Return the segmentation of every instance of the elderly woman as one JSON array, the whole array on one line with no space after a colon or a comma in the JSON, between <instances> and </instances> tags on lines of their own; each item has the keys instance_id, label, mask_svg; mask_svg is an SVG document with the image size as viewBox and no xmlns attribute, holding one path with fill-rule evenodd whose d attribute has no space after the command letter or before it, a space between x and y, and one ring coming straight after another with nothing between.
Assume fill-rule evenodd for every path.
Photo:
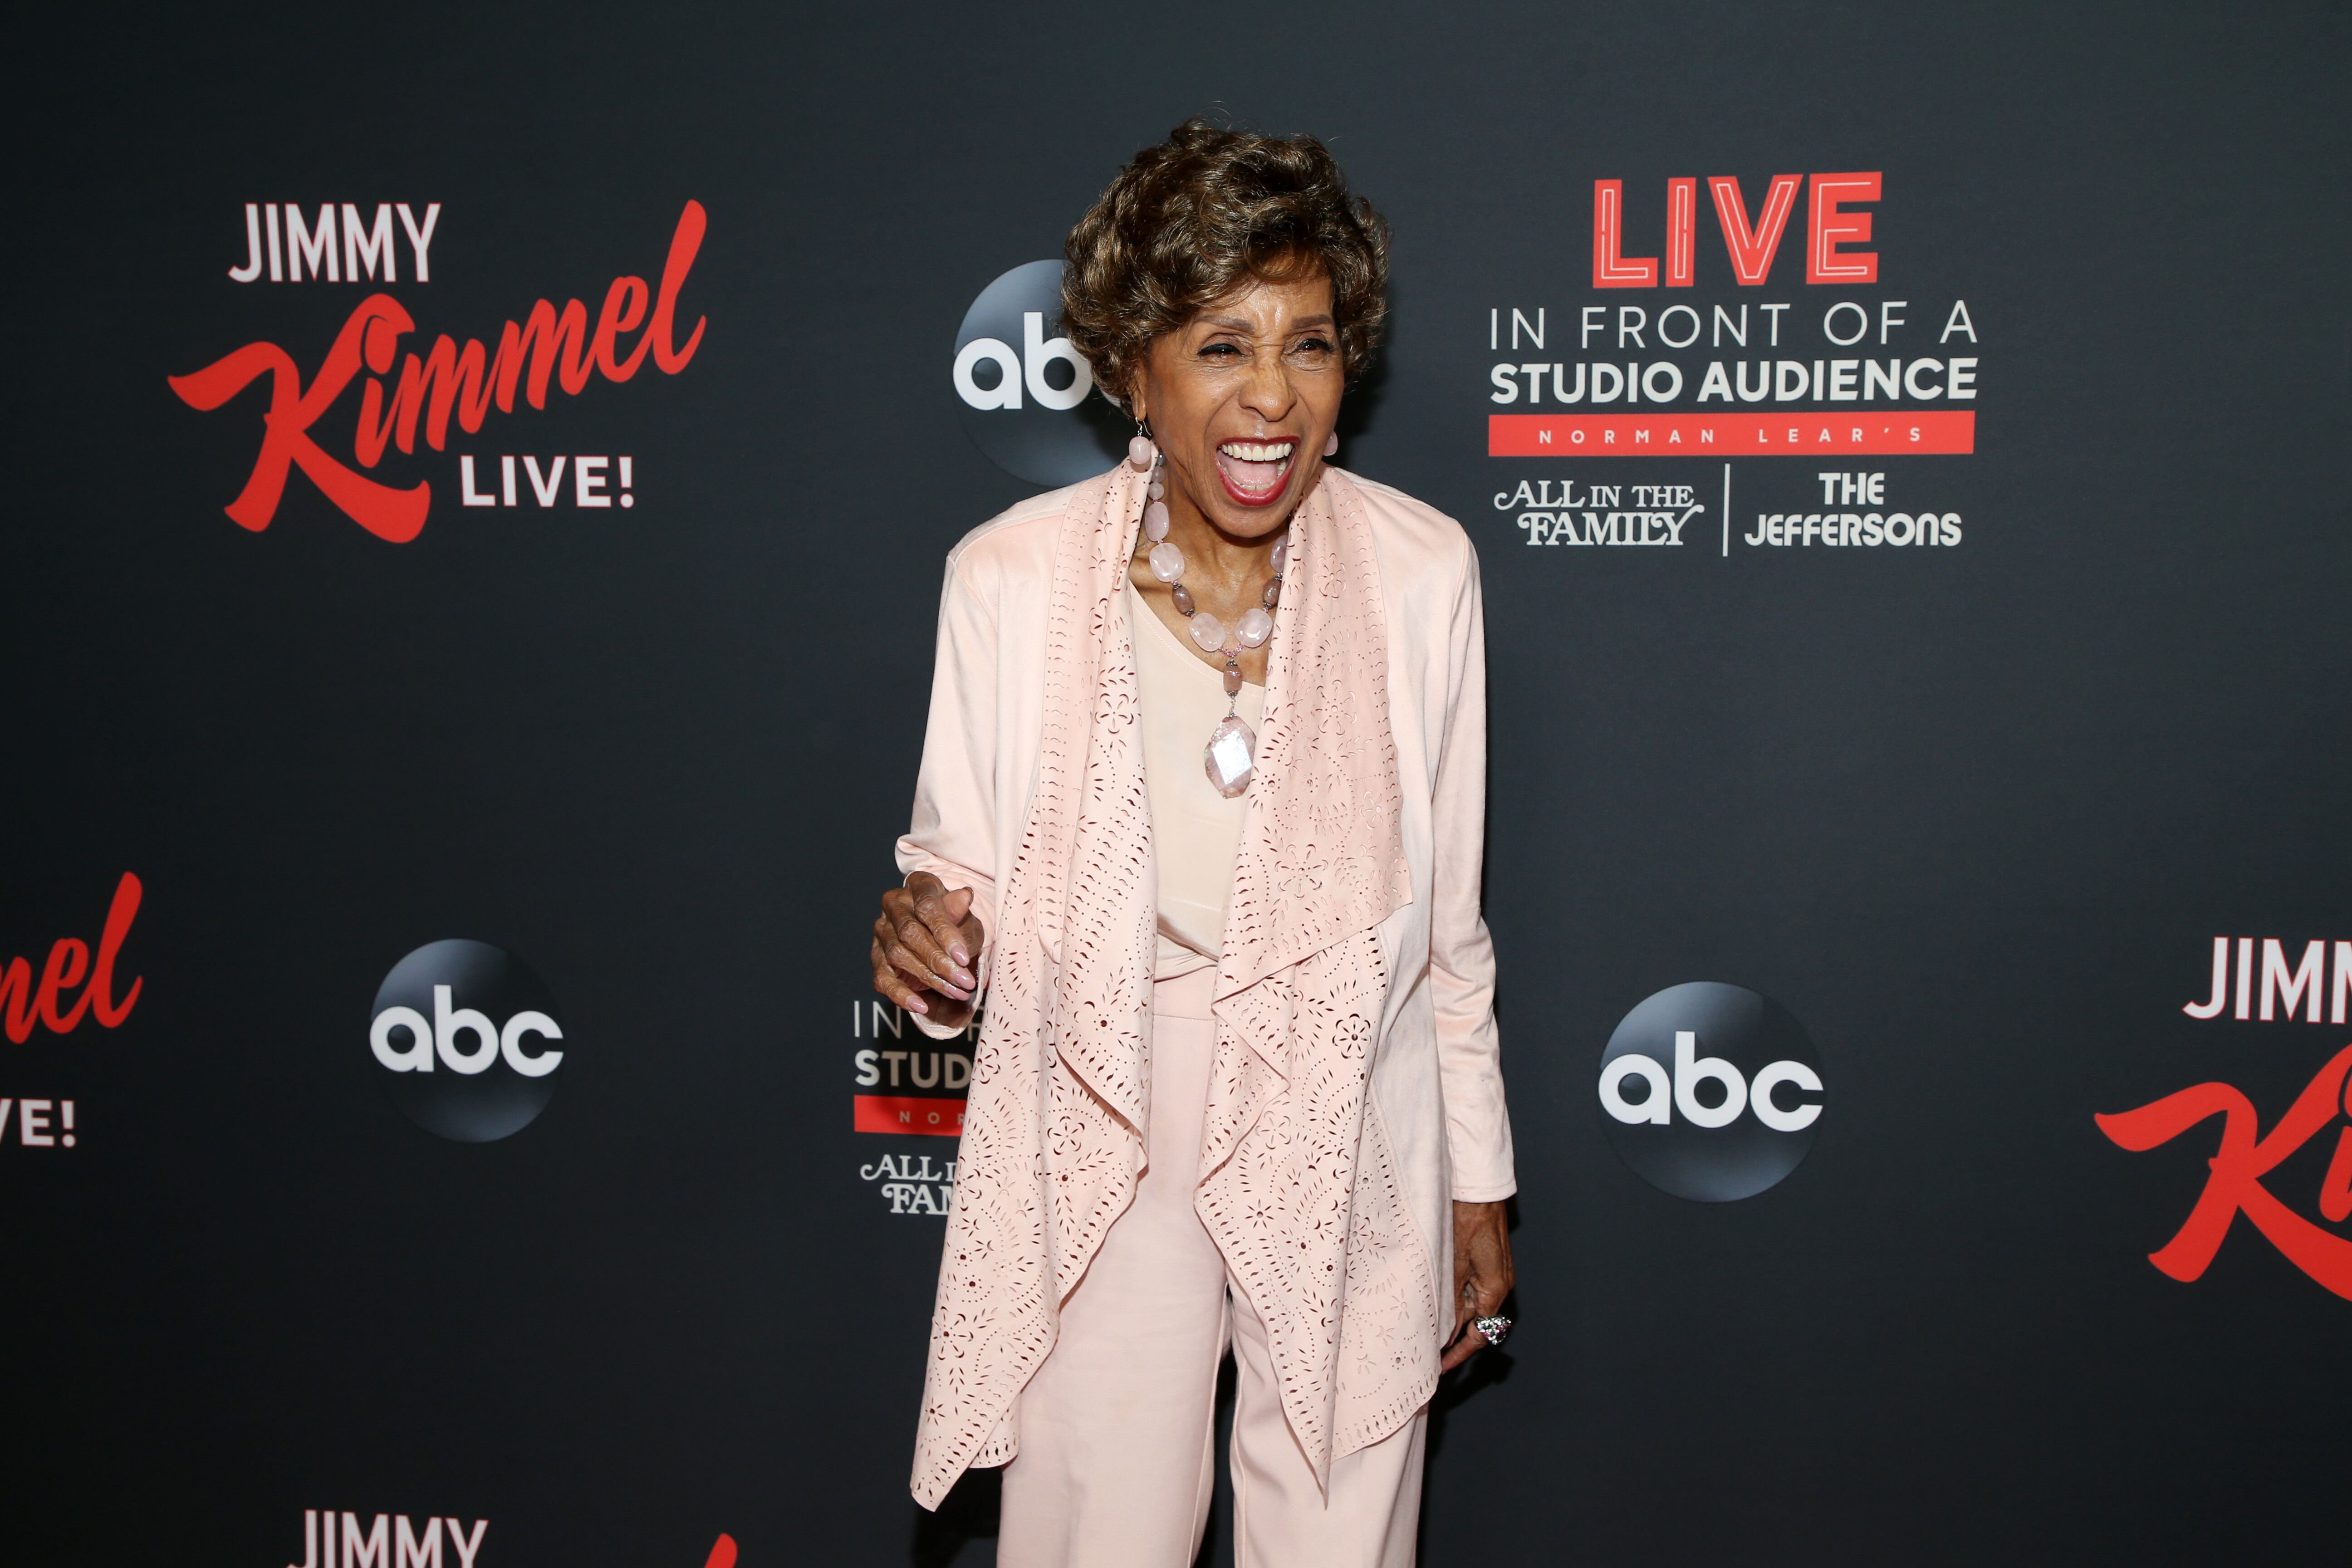
<instances>
[{"instance_id":1,"label":"elderly woman","mask_svg":"<svg viewBox=\"0 0 2352 1568\"><path fill-rule=\"evenodd\" d=\"M1502 1202L1515 1190L1480 895L1486 756L1482 608L1475 552L1457 523L1394 490L1329 466L1344 391L1374 348L1385 311L1386 226L1316 141L1251 136L1193 121L1134 159L1069 235L1065 330L1139 429L1125 465L1014 508L963 538L948 558L926 743L913 815L871 950L875 986L937 1037L962 1029L985 998L938 1293L912 1489L933 1507L969 1466L1005 1467L998 1561L1011 1568L1182 1568L1199 1548L1212 1490L1214 1384L1229 1348L1237 1366L1231 1462L1239 1562L1265 1568L1412 1563L1428 1403L1440 1373L1503 1335L1512 1270Z\"/></svg>"}]
</instances>

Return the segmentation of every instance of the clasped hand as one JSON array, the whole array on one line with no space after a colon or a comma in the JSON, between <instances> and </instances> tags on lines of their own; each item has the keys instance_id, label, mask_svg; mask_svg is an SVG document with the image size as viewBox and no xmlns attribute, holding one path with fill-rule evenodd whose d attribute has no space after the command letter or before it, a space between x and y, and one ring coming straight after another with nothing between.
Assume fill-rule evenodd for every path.
<instances>
[{"instance_id":1,"label":"clasped hand","mask_svg":"<svg viewBox=\"0 0 2352 1568\"><path fill-rule=\"evenodd\" d=\"M950 1027L961 1026L971 1019L978 984L974 965L986 940L982 922L971 913L972 893L969 889L946 889L936 876L919 871L908 877L905 886L884 893L870 954L874 989L898 1006Z\"/></svg>"}]
</instances>

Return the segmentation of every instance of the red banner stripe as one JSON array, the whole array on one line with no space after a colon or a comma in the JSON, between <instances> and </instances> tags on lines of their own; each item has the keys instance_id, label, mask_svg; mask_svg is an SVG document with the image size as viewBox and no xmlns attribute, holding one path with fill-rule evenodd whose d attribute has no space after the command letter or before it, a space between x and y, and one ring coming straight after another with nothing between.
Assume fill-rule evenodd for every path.
<instances>
[{"instance_id":1,"label":"red banner stripe","mask_svg":"<svg viewBox=\"0 0 2352 1568\"><path fill-rule=\"evenodd\" d=\"M1489 415L1489 457L1824 457L1835 455L1969 455L1974 452L1974 411L1923 410L1904 412L1552 415Z\"/></svg>"},{"instance_id":2,"label":"red banner stripe","mask_svg":"<svg viewBox=\"0 0 2352 1568\"><path fill-rule=\"evenodd\" d=\"M854 1131L863 1133L915 1134L959 1136L962 1131L966 1101L962 1099L854 1095Z\"/></svg>"}]
</instances>

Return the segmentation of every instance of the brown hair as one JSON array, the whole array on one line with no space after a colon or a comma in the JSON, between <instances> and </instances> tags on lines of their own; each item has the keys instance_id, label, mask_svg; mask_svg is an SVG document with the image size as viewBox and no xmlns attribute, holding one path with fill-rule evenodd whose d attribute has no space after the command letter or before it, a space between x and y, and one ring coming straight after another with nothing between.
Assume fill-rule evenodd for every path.
<instances>
[{"instance_id":1,"label":"brown hair","mask_svg":"<svg viewBox=\"0 0 2352 1568\"><path fill-rule=\"evenodd\" d=\"M1151 342L1255 278L1280 281L1319 274L1329 277L1342 364L1351 380L1362 371L1378 342L1386 312L1388 226L1365 198L1353 195L1331 153L1312 136L1277 138L1216 127L1196 117L1177 127L1164 142L1138 153L1067 236L1063 286L1064 330L1104 391L1122 403Z\"/></svg>"}]
</instances>

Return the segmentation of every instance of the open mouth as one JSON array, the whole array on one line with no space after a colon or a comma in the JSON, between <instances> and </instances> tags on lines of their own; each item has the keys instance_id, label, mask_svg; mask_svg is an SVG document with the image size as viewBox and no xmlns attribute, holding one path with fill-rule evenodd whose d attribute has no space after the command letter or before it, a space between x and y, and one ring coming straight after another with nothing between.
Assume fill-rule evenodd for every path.
<instances>
[{"instance_id":1,"label":"open mouth","mask_svg":"<svg viewBox=\"0 0 2352 1568\"><path fill-rule=\"evenodd\" d=\"M1282 493L1297 446L1296 440L1287 438L1265 441L1225 441L1217 447L1216 458L1221 479L1230 496L1245 506L1262 506L1274 500Z\"/></svg>"}]
</instances>

